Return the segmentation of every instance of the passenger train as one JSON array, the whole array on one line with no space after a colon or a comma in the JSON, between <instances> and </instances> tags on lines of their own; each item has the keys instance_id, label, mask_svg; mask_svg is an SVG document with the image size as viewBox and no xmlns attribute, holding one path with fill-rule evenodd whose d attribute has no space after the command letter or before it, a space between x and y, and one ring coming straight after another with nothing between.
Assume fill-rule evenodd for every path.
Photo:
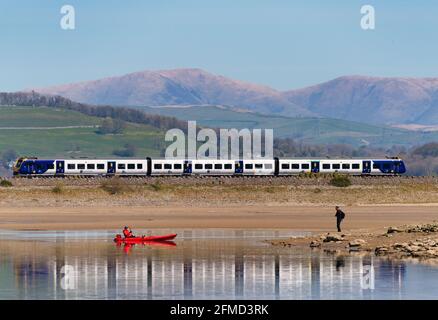
<instances>
[{"instance_id":1,"label":"passenger train","mask_svg":"<svg viewBox=\"0 0 438 320\"><path fill-rule=\"evenodd\" d=\"M129 176L144 176L189 175L212 176L216 175L225 176L250 176L254 175L275 176L281 176L296 175L302 173L339 173L353 175L398 175L406 172L405 164L400 158L376 159L312 159L294 158L284 159L280 158L266 159L221 160L201 159L171 159L154 159L150 158L138 159L51 159L25 158L17 159L13 167L13 174L17 176Z\"/></svg>"}]
</instances>

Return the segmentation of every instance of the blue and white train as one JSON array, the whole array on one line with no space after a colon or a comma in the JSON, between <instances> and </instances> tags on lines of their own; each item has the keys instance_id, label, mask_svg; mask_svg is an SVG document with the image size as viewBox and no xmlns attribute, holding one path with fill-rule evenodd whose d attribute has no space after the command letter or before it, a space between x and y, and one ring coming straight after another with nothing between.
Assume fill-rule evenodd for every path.
<instances>
[{"instance_id":1,"label":"blue and white train","mask_svg":"<svg viewBox=\"0 0 438 320\"><path fill-rule=\"evenodd\" d=\"M278 158L270 159L231 160L189 159L173 160L147 158L143 159L56 159L18 158L13 167L13 174L17 176L112 176L144 176L189 175L212 176L216 175L225 176L247 176L251 175L281 176L296 175L302 173L339 173L353 175L400 175L407 171L404 163L400 158L377 159L310 159L296 158L282 159Z\"/></svg>"}]
</instances>

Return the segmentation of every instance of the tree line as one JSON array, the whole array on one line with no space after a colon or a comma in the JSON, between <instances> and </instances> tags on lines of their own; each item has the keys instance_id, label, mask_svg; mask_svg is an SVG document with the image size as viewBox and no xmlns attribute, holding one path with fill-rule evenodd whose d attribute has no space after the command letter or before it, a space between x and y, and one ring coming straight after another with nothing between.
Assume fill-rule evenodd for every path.
<instances>
[{"instance_id":1,"label":"tree line","mask_svg":"<svg viewBox=\"0 0 438 320\"><path fill-rule=\"evenodd\" d=\"M178 128L186 132L187 130L187 123L174 117L149 114L143 111L131 108L123 107L117 107L105 105L99 106L75 102L69 99L60 96L44 95L33 92L20 92L12 93L0 92L0 105L9 106L31 106L38 107L42 106L61 109L65 109L79 112L91 116L115 119L122 121L149 125L160 130L167 130L173 128Z\"/></svg>"}]
</instances>

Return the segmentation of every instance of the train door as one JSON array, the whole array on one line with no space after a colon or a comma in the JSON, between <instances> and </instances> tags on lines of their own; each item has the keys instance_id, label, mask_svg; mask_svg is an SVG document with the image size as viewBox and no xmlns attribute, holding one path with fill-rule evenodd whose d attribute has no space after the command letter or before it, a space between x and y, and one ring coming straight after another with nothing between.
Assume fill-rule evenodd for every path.
<instances>
[{"instance_id":1,"label":"train door","mask_svg":"<svg viewBox=\"0 0 438 320\"><path fill-rule=\"evenodd\" d=\"M235 161L235 174L243 174L243 161L241 160L237 161Z\"/></svg>"},{"instance_id":2,"label":"train door","mask_svg":"<svg viewBox=\"0 0 438 320\"><path fill-rule=\"evenodd\" d=\"M147 176L151 176L152 172L152 159L149 157L146 158L147 162Z\"/></svg>"},{"instance_id":3,"label":"train door","mask_svg":"<svg viewBox=\"0 0 438 320\"><path fill-rule=\"evenodd\" d=\"M371 161L366 160L368 161L363 161L362 166L362 172L363 174L367 174L371 173Z\"/></svg>"},{"instance_id":4,"label":"train door","mask_svg":"<svg viewBox=\"0 0 438 320\"><path fill-rule=\"evenodd\" d=\"M116 170L116 162L114 161L108 161L107 164L107 174L115 174Z\"/></svg>"},{"instance_id":5,"label":"train door","mask_svg":"<svg viewBox=\"0 0 438 320\"><path fill-rule=\"evenodd\" d=\"M56 174L59 175L63 175L65 172L65 161L56 161Z\"/></svg>"},{"instance_id":6,"label":"train door","mask_svg":"<svg viewBox=\"0 0 438 320\"><path fill-rule=\"evenodd\" d=\"M311 164L311 172L314 173L319 173L320 169L320 165L319 161L312 161Z\"/></svg>"},{"instance_id":7,"label":"train door","mask_svg":"<svg viewBox=\"0 0 438 320\"><path fill-rule=\"evenodd\" d=\"M188 160L187 159L184 163L184 174L191 174L192 172L192 161Z\"/></svg>"},{"instance_id":8,"label":"train door","mask_svg":"<svg viewBox=\"0 0 438 320\"><path fill-rule=\"evenodd\" d=\"M275 163L274 166L275 164L274 171L274 175L277 176L279 175L279 158L277 157L274 158Z\"/></svg>"}]
</instances>

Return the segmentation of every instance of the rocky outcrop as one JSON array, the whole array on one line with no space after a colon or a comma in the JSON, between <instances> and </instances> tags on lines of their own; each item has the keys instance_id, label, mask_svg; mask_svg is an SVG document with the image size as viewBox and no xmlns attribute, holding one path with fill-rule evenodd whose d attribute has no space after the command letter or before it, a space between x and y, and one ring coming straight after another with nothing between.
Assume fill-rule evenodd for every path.
<instances>
[{"instance_id":1,"label":"rocky outcrop","mask_svg":"<svg viewBox=\"0 0 438 320\"><path fill-rule=\"evenodd\" d=\"M429 238L419 239L412 241L401 243L395 243L391 245L387 246L380 246L375 248L375 254L379 256L386 255L390 255L399 258L403 258L408 257L424 259L433 259L438 258L438 238Z\"/></svg>"},{"instance_id":2,"label":"rocky outcrop","mask_svg":"<svg viewBox=\"0 0 438 320\"><path fill-rule=\"evenodd\" d=\"M339 242L344 240L345 239L341 236L343 235L333 234L328 233L327 235L323 236L321 236L321 240L324 242Z\"/></svg>"},{"instance_id":3,"label":"rocky outcrop","mask_svg":"<svg viewBox=\"0 0 438 320\"><path fill-rule=\"evenodd\" d=\"M366 241L362 239L356 239L351 241L350 241L348 245L349 248L358 248L362 246L366 243Z\"/></svg>"}]
</instances>

